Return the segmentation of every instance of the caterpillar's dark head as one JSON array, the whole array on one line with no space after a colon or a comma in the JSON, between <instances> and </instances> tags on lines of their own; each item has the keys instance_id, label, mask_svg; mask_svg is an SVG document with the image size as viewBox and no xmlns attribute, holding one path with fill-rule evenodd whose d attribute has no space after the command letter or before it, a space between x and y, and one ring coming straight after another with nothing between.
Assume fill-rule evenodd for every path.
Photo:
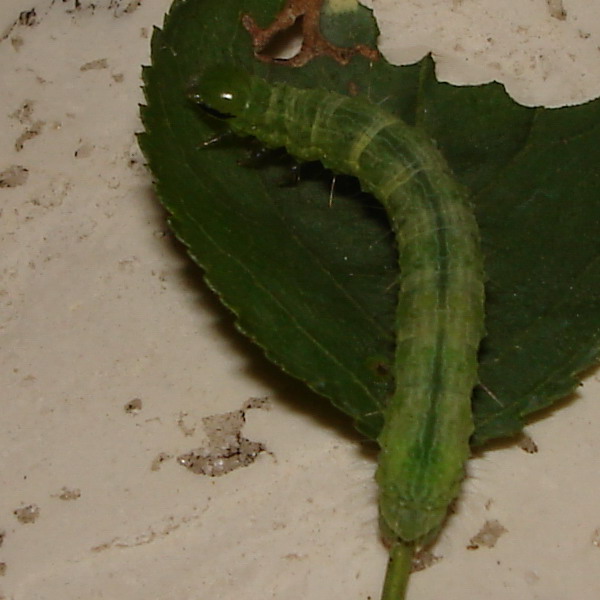
<instances>
[{"instance_id":1,"label":"caterpillar's dark head","mask_svg":"<svg viewBox=\"0 0 600 600\"><path fill-rule=\"evenodd\" d=\"M227 65L216 65L210 67L198 78L190 89L188 95L192 101L215 112L221 117L236 116L242 113L246 107L250 97L252 80L252 76L238 67Z\"/></svg>"}]
</instances>

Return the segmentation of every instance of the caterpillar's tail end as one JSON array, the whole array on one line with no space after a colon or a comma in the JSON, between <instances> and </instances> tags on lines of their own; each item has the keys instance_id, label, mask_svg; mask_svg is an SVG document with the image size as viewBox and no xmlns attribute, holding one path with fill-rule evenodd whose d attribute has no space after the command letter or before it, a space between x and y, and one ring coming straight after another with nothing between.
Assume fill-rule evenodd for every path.
<instances>
[{"instance_id":1,"label":"caterpillar's tail end","mask_svg":"<svg viewBox=\"0 0 600 600\"><path fill-rule=\"evenodd\" d=\"M390 545L389 553L389 557L384 585L382 593L381 600L404 600L410 574L415 547L413 543L408 543L401 540L397 540Z\"/></svg>"}]
</instances>

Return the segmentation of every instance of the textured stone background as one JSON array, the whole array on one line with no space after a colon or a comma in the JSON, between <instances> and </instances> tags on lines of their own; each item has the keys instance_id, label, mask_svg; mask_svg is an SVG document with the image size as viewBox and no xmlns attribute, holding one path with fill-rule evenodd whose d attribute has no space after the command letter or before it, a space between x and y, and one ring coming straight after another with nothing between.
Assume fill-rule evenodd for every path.
<instances>
[{"instance_id":1,"label":"textured stone background","mask_svg":"<svg viewBox=\"0 0 600 600\"><path fill-rule=\"evenodd\" d=\"M264 362L260 354L234 331L228 315L197 280L199 276L168 233L133 134L139 130L140 65L148 61L150 31L168 8L167 0L122 1L70 2L43 0L2 0L0 54L0 181L0 308L2 416L0 423L0 531L0 598L15 600L268 600L364 600L378 596L385 566L385 551L378 541L373 476L374 459L331 409L322 406ZM598 376L591 373L578 401L527 429L539 451L530 455L515 445L473 459L463 499L434 551L441 560L412 578L410 600L481 598L559 600L600 598L600 478L598 471L600 413ZM458 81L468 71L483 80L505 77L519 98L532 100L558 89L568 102L600 93L597 31L588 30L600 1L565 2L566 20L552 15L546 1L404 1L397 16L397 42L385 41L386 52L401 47L410 61L433 48L443 78ZM233 434L265 446L252 463L217 478L192 473L177 463L176 457L196 449L215 450L208 425L232 412ZM241 433L239 414L251 398L268 398L248 409ZM567 30L575 42L559 41Z\"/></svg>"}]
</instances>

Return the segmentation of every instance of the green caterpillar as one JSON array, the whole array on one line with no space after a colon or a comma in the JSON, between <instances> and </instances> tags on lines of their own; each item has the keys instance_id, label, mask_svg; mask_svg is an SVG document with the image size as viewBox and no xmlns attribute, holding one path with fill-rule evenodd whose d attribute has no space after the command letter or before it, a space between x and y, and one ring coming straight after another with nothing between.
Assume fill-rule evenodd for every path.
<instances>
[{"instance_id":1,"label":"green caterpillar","mask_svg":"<svg viewBox=\"0 0 600 600\"><path fill-rule=\"evenodd\" d=\"M206 70L191 93L192 100L227 119L233 133L244 136L253 136L269 147L285 147L291 155L303 161L318 160L335 172L357 176L363 190L377 197L388 213L397 240L401 276L398 306L394 373L397 387L386 408L384 428L378 440L381 448L376 478L380 489L379 507L384 535L412 546L427 544L436 536L460 487L469 450L469 438L472 432L471 394L477 378L477 351L483 332L484 308L483 271L478 231L464 188L457 184L443 158L426 135L364 99L353 98L317 89L299 89L283 84L271 85L234 67L220 66Z\"/></svg>"}]
</instances>

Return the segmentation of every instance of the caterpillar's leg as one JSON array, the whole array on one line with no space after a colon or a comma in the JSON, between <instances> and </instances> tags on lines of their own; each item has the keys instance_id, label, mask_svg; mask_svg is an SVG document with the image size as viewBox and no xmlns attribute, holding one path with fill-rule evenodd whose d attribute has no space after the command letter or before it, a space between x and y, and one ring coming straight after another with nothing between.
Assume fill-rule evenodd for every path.
<instances>
[{"instance_id":1,"label":"caterpillar's leg","mask_svg":"<svg viewBox=\"0 0 600 600\"><path fill-rule=\"evenodd\" d=\"M293 187L297 186L300 182L301 178L301 163L294 160L290 165L285 176L280 180L279 185L281 187Z\"/></svg>"},{"instance_id":2,"label":"caterpillar's leg","mask_svg":"<svg viewBox=\"0 0 600 600\"><path fill-rule=\"evenodd\" d=\"M238 165L248 168L257 169L270 165L280 165L285 169L285 173L279 180L277 184L281 187L295 187L300 182L302 164L298 161L289 155L281 148L274 149L263 145L258 145L249 151L246 157L238 161Z\"/></svg>"},{"instance_id":3,"label":"caterpillar's leg","mask_svg":"<svg viewBox=\"0 0 600 600\"><path fill-rule=\"evenodd\" d=\"M285 169L286 173L279 182L280 186L296 186L300 180L300 175L301 163L286 153L284 149L280 148L272 148L262 145L257 145L248 151L247 156L237 161L239 166L255 169L259 169L264 167L277 165Z\"/></svg>"},{"instance_id":4,"label":"caterpillar's leg","mask_svg":"<svg viewBox=\"0 0 600 600\"><path fill-rule=\"evenodd\" d=\"M201 142L197 149L206 148L213 145L221 143L221 142L231 140L238 137L229 129L217 134L212 137Z\"/></svg>"},{"instance_id":5,"label":"caterpillar's leg","mask_svg":"<svg viewBox=\"0 0 600 600\"><path fill-rule=\"evenodd\" d=\"M330 208L333 204L335 186L336 182L336 175L334 174L332 178L330 187L329 196L329 200L328 204Z\"/></svg>"},{"instance_id":6,"label":"caterpillar's leg","mask_svg":"<svg viewBox=\"0 0 600 600\"><path fill-rule=\"evenodd\" d=\"M263 145L257 145L249 151L246 157L238 161L238 165L249 168L259 168L265 164L269 159L273 157L274 150Z\"/></svg>"}]
</instances>

